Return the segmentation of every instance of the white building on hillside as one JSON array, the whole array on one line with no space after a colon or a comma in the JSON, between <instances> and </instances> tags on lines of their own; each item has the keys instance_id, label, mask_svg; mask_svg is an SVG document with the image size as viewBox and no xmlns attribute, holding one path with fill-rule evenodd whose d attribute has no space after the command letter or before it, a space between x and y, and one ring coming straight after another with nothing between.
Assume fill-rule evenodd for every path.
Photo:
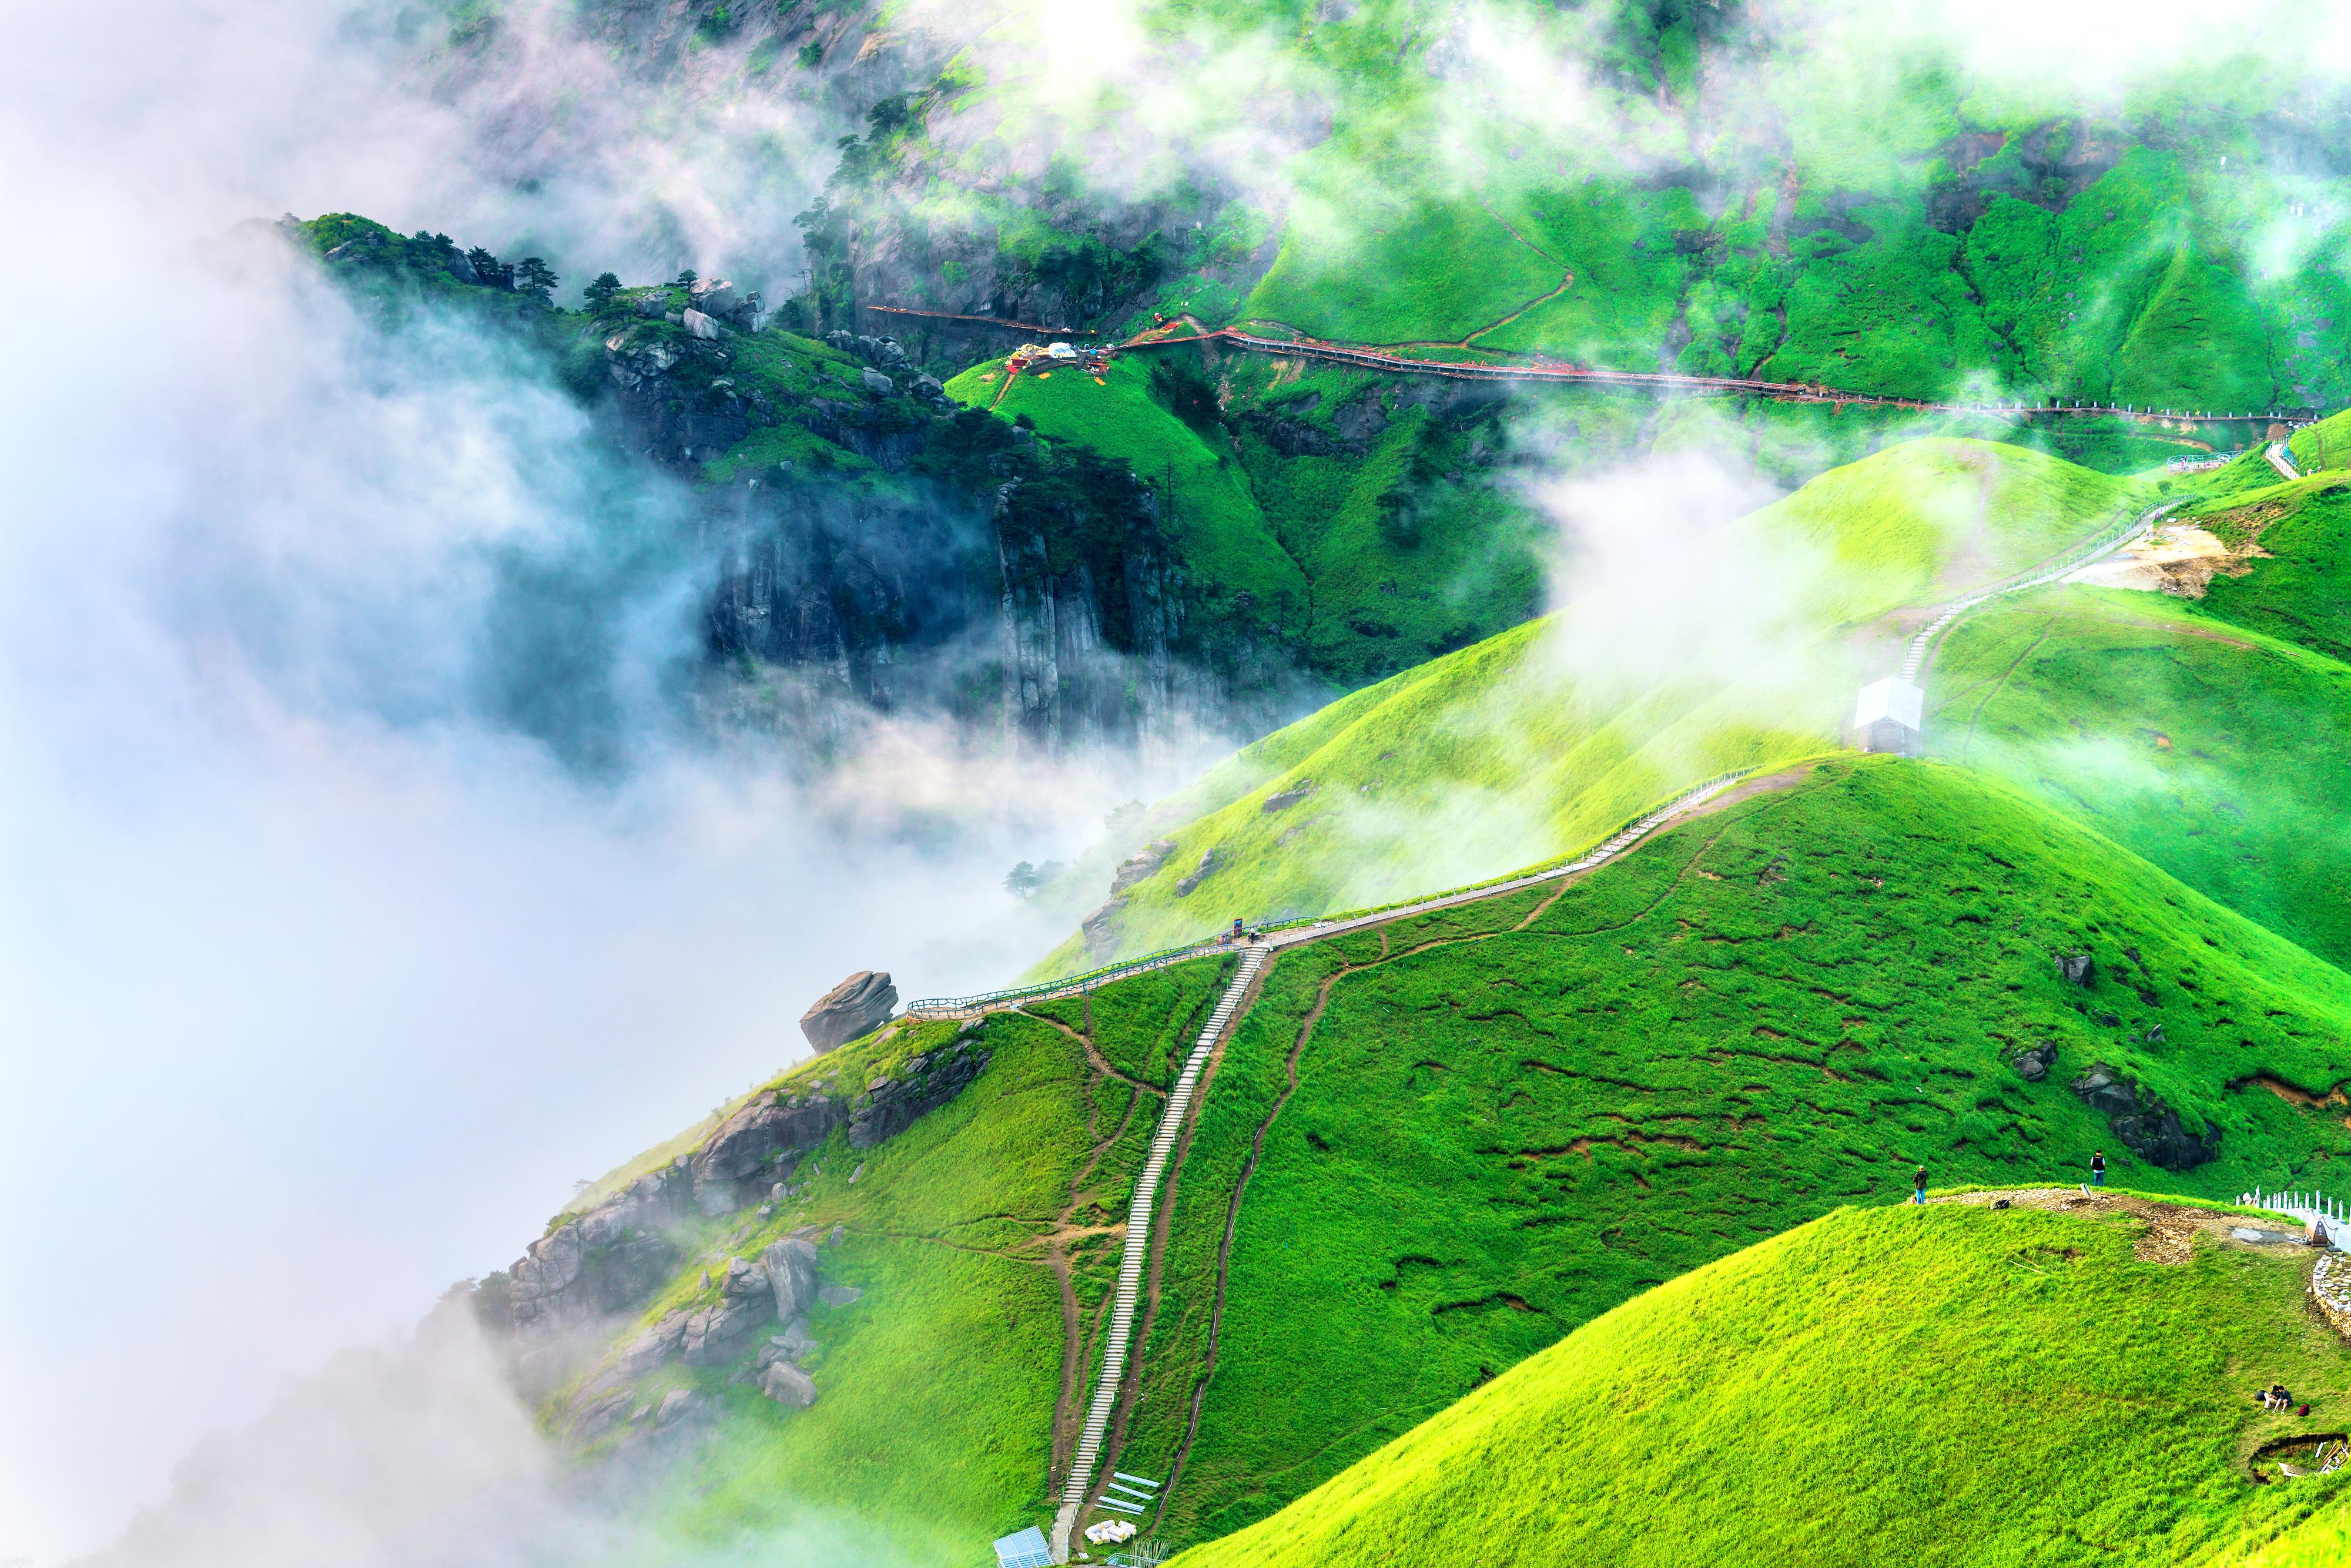
<instances>
[{"instance_id":1,"label":"white building on hillside","mask_svg":"<svg viewBox=\"0 0 2351 1568\"><path fill-rule=\"evenodd\" d=\"M1853 725L1856 745L1865 752L1919 756L1923 717L1923 691L1900 676L1891 676L1863 687L1859 695Z\"/></svg>"}]
</instances>

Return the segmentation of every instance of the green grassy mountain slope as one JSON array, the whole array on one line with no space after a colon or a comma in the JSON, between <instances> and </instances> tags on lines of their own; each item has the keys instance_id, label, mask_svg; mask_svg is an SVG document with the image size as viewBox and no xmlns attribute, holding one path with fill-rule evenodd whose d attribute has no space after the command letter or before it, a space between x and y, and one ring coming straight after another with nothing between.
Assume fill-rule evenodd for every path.
<instances>
[{"instance_id":1,"label":"green grassy mountain slope","mask_svg":"<svg viewBox=\"0 0 2351 1568\"><path fill-rule=\"evenodd\" d=\"M2206 582L2199 572L2173 582L2175 596L2121 589L2052 589L1990 608L1956 627L1932 664L1928 738L1935 754L1995 770L2040 791L2191 883L2338 963L2351 957L2351 924L2343 893L2351 883L2351 855L2336 829L2345 810L2342 737L2351 707L2351 587L2342 576L2340 545L2351 523L2343 470L2323 470L2344 423L2340 415L2300 434L2306 477L2284 483L2259 455L2206 477L2210 492L2182 517L2216 536L2230 554Z\"/></svg>"},{"instance_id":2,"label":"green grassy mountain slope","mask_svg":"<svg viewBox=\"0 0 2351 1568\"><path fill-rule=\"evenodd\" d=\"M1940 765L1854 758L1823 763L1674 827L1592 875L1281 952L1215 1061L1170 1166L1134 1358L1105 1464L1167 1480L1167 1507L1148 1527L1188 1544L1258 1521L1589 1321L1666 1282L1855 1200L1893 1200L1919 1160L1943 1183L2067 1180L2101 1146L2124 1184L2223 1197L2250 1185L2316 1184L2351 1145L2339 1113L2293 1097L2351 1076L2351 990L2338 972L2008 787ZM897 1023L759 1085L695 1131L614 1171L554 1224L589 1224L650 1177L697 1172L747 1114L798 1114L824 1100L864 1118L983 1051L986 1064L924 1115L861 1144L841 1124L664 1221L664 1262L550 1385L544 1416L585 1452L665 1456L642 1509L680 1542L721 1548L811 1511L854 1516L857 1551L878 1561L964 1563L993 1535L1049 1518L1100 1352L1131 1187L1176 1065L1230 970L1207 958L968 1026ZM643 1350L668 1325L727 1305L730 1281L792 1237L814 1240L821 1283L855 1291L807 1308L812 1405L793 1409L761 1392L747 1357L785 1325L772 1322L715 1359ZM2126 1083L2127 1129L2068 1086L2096 1065ZM2052 957L2084 950L2096 961L2086 986L2067 984Z\"/></svg>"},{"instance_id":3,"label":"green grassy mountain slope","mask_svg":"<svg viewBox=\"0 0 2351 1568\"><path fill-rule=\"evenodd\" d=\"M2326 1179L2351 1146L2338 1113L2286 1098L2351 1075L2351 989L2341 973L2007 786L1943 766L1872 759L1820 764L1800 781L1680 825L1556 896L1542 888L1284 953L1222 1055L1175 1186L1168 1256L1120 1468L1176 1479L1160 1529L1186 1542L1227 1533L1274 1511L1573 1328L1654 1286L1846 1202L1897 1199L1918 1162L1940 1183L2074 1180L2101 1148L2122 1183L2208 1196ZM2152 1162L2069 1086L2101 1063L2176 1113L2186 1136ZM2053 956L2087 950L2097 967L2086 989L2065 983ZM2045 1076L2027 1079L2014 1060L2044 1047Z\"/></svg>"},{"instance_id":4,"label":"green grassy mountain slope","mask_svg":"<svg viewBox=\"0 0 2351 1568\"><path fill-rule=\"evenodd\" d=\"M1718 770L1788 762L1833 744L1863 665L1834 639L1840 628L2005 576L2091 533L2139 504L2140 487L2026 450L1960 440L1906 442L1826 475L1707 541L1726 579L1751 572L1770 623L1750 630L1761 651L1713 659L1678 646L1624 652L1639 629L1603 635L1578 604L1403 674L1251 747L1152 814L1138 836L1173 844L1158 872L1129 888L1105 925L1055 954L1050 965L1071 971L1114 952L1145 952L1206 933L1233 918L1359 907L1490 876L1579 849L1647 806ZM1090 892L1110 884L1108 865L1082 862L1069 878Z\"/></svg>"},{"instance_id":5,"label":"green grassy mountain slope","mask_svg":"<svg viewBox=\"0 0 2351 1568\"><path fill-rule=\"evenodd\" d=\"M664 1450L653 1413L680 1389L702 1404L643 1511L679 1541L714 1546L817 1512L855 1524L855 1550L879 1563L961 1563L1048 1505L1043 1500L1057 1451L1055 1410L1080 1358L1096 1357L1117 1256L1113 1220L1123 1209L1166 1081L1164 1041L1206 1016L1221 968L1212 960L1142 977L1097 1000L1092 1046L1042 1019L1004 1015L967 1034L953 1025L896 1025L761 1084L697 1130L594 1183L556 1223L600 1204L639 1176L695 1155L724 1119L755 1103L830 1094L857 1104L917 1059L966 1044L989 1053L985 1071L957 1096L874 1147L853 1148L843 1127L778 1168L792 1189L785 1202L674 1218L664 1231L680 1262L568 1373L544 1409L549 1422L590 1452ZM629 1395L610 1422L577 1427L631 1340L668 1315L722 1304L728 1258L758 1259L768 1244L798 1234L819 1241L822 1281L864 1293L852 1303L811 1307L813 1405L789 1410L735 1376L738 1361L787 1325L771 1322L724 1364L694 1366L673 1356L617 1384Z\"/></svg>"},{"instance_id":6,"label":"green grassy mountain slope","mask_svg":"<svg viewBox=\"0 0 2351 1568\"><path fill-rule=\"evenodd\" d=\"M2181 1263L2147 1256L2150 1224L2123 1211L2094 1216L1954 1203L1838 1212L1674 1281L1583 1328L1255 1528L1183 1555L1186 1567L1455 1563L1470 1554L1499 1563L2174 1563L2204 1561L2247 1531L2272 1531L2340 1490L2339 1479L2252 1486L2243 1461L2261 1439L2321 1426L2314 1414L2351 1400L2351 1351L2302 1304L2306 1259L2287 1249L2243 1249L2200 1231ZM2264 1414L2251 1396L2273 1377L2314 1402L2313 1422Z\"/></svg>"}]
</instances>

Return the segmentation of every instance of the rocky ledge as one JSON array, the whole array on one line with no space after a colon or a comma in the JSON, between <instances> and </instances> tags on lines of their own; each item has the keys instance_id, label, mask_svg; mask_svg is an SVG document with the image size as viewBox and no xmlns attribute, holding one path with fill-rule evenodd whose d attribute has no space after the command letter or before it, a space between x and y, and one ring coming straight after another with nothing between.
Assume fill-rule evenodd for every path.
<instances>
[{"instance_id":1,"label":"rocky ledge","mask_svg":"<svg viewBox=\"0 0 2351 1568\"><path fill-rule=\"evenodd\" d=\"M789 1086L764 1092L735 1110L702 1145L576 1217L568 1218L528 1248L499 1285L523 1385L541 1394L559 1386L578 1362L584 1343L643 1308L684 1263L678 1235L695 1216L714 1219L781 1196L801 1160L843 1126L852 1149L872 1149L955 1098L983 1072L990 1057L977 1020L948 1044L919 1054L872 1078L854 1095ZM757 1259L729 1262L717 1302L646 1331L622 1355L660 1362L673 1352L689 1365L718 1365L747 1352L751 1333L773 1318L789 1321L795 1312L777 1281L802 1277L778 1269L782 1256L772 1248ZM812 1265L796 1296L813 1300L817 1289Z\"/></svg>"}]
</instances>

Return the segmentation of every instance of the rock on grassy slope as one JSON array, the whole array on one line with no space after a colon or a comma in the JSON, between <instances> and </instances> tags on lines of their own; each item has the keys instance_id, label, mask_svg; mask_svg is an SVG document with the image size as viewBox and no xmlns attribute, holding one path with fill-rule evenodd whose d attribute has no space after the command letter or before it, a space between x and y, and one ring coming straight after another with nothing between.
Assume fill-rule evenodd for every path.
<instances>
[{"instance_id":1,"label":"rock on grassy slope","mask_svg":"<svg viewBox=\"0 0 2351 1568\"><path fill-rule=\"evenodd\" d=\"M2245 1461L2264 1439L2340 1424L2351 1390L2351 1351L2303 1305L2308 1256L2292 1249L2246 1249L2199 1228L2179 1262L2162 1260L2151 1223L2115 1204L2099 1213L1955 1203L1837 1212L1676 1280L1580 1329L1253 1529L1182 1556L1187 1568L1447 1564L1885 1563L2175 1563L2213 1560L2248 1532L2275 1531L2337 1487L2334 1480L2252 1485ZM2262 1413L2252 1395L2275 1377L2314 1404L2310 1422Z\"/></svg>"},{"instance_id":2,"label":"rock on grassy slope","mask_svg":"<svg viewBox=\"0 0 2351 1568\"><path fill-rule=\"evenodd\" d=\"M1872 759L1821 763L1800 780L1682 824L1556 896L1541 888L1283 953L1224 1053L1174 1190L1169 1252L1119 1468L1176 1479L1161 1531L1189 1542L1233 1531L1295 1499L1566 1332L1652 1287L1844 1203L1898 1200L1917 1162L1939 1183L2077 1179L2100 1147L2124 1184L2212 1196L2318 1179L2351 1145L2339 1112L2266 1088L2325 1090L2351 1071L2351 988L2341 973L2008 787L1945 766ZM2059 956L2091 955L2086 985L2068 983Z\"/></svg>"},{"instance_id":3,"label":"rock on grassy slope","mask_svg":"<svg viewBox=\"0 0 2351 1568\"><path fill-rule=\"evenodd\" d=\"M1834 745L1864 666L1837 638L1854 624L1939 600L2043 559L2126 513L2142 499L2141 487L2022 449L1959 440L1909 441L1820 477L1785 499L1648 567L1640 546L1597 570L1605 601L1579 603L1354 694L1243 750L1146 818L1136 837L1171 845L1155 873L1121 890L1048 965L1067 971L1201 936L1232 919L1365 906L1479 879L1577 850L1645 808L1717 770L1788 761ZM1100 899L1113 881L1106 860L1080 863L1066 885ZM1646 602L1652 572L1700 611L1675 617Z\"/></svg>"},{"instance_id":4,"label":"rock on grassy slope","mask_svg":"<svg viewBox=\"0 0 2351 1568\"><path fill-rule=\"evenodd\" d=\"M1108 1463L1170 1483L1155 1531L1192 1543L1251 1524L1583 1323L1650 1289L1849 1202L1895 1199L1918 1160L1942 1183L2064 1179L2104 1146L2121 1183L2213 1196L2303 1179L2351 1150L2339 1113L2263 1088L2323 1088L2350 1073L2351 993L2341 974L2006 787L1939 765L1838 759L1678 825L1593 875L1283 952L1217 1059L1175 1157ZM642 1514L678 1540L724 1545L814 1512L853 1521L861 1551L917 1563L967 1562L990 1537L1050 1517L1101 1347L1126 1203L1166 1088L1229 969L1207 958L965 1027L899 1022L770 1081L586 1192L517 1268L477 1293L559 1435L583 1453L651 1467ZM2081 952L2095 962L2076 986L2055 960Z\"/></svg>"},{"instance_id":5,"label":"rock on grassy slope","mask_svg":"<svg viewBox=\"0 0 2351 1568\"><path fill-rule=\"evenodd\" d=\"M514 1270L486 1282L475 1299L558 1436L581 1455L654 1476L637 1512L668 1536L717 1547L818 1514L879 1562L961 1563L1044 1508L1050 1475L1067 1441L1054 1416L1081 1355L1097 1354L1123 1213L1165 1083L1166 1047L1206 1016L1220 971L1211 961L1145 977L1096 1000L1090 1040L1031 1018L998 1017L966 1031L954 1025L894 1025L764 1083L695 1131L620 1168L581 1195Z\"/></svg>"}]
</instances>

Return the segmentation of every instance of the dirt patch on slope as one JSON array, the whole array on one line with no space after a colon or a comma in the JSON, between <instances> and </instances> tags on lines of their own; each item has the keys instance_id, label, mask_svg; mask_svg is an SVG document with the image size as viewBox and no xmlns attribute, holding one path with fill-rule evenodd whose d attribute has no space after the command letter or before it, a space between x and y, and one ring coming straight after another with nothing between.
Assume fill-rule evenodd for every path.
<instances>
[{"instance_id":1,"label":"dirt patch on slope","mask_svg":"<svg viewBox=\"0 0 2351 1568\"><path fill-rule=\"evenodd\" d=\"M2162 527L2124 550L2071 574L2066 580L2085 585L2163 592L2179 598L2202 598L2215 575L2241 575L2252 569L2243 563L2252 557L2264 555L2249 534L2241 549L2233 549L2218 535L2203 528L2185 524Z\"/></svg>"},{"instance_id":2,"label":"dirt patch on slope","mask_svg":"<svg viewBox=\"0 0 2351 1568\"><path fill-rule=\"evenodd\" d=\"M2003 1200L2012 1207L2096 1215L2121 1214L2144 1222L2135 1239L2134 1253L2143 1260L2169 1265L2186 1264L2199 1232L2213 1244L2260 1251L2306 1250L2300 1230L2283 1218L2258 1218L2092 1189L2086 1196L2079 1186L1968 1193L1928 1198L1929 1204L1959 1204L1987 1208ZM2240 1230L2258 1233L2258 1239L2237 1234Z\"/></svg>"}]
</instances>

